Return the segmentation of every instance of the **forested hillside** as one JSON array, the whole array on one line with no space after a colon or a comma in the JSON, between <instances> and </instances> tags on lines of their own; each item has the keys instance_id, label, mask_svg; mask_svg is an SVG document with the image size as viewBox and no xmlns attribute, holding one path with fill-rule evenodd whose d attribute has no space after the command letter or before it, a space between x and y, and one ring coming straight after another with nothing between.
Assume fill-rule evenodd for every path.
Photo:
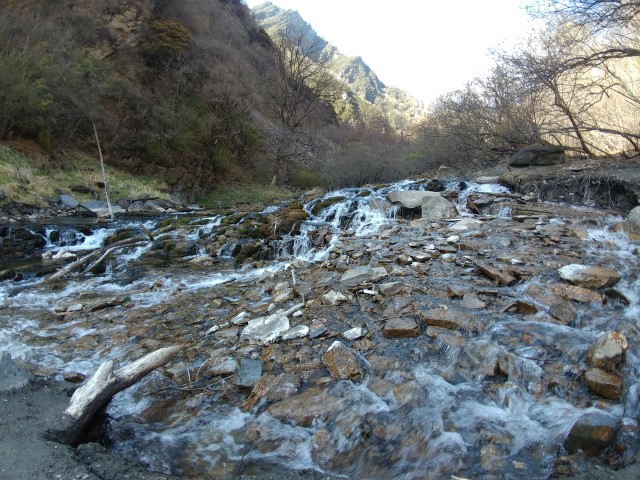
<instances>
[{"instance_id":1,"label":"forested hillside","mask_svg":"<svg viewBox=\"0 0 640 480\"><path fill-rule=\"evenodd\" d=\"M0 0L0 141L10 149L42 152L43 168L63 170L77 151L96 156L95 126L108 164L130 173L155 177L168 185L168 190L183 200L195 201L225 182L248 182L299 187L336 187L392 180L443 169L452 174L494 164L524 145L546 143L565 146L573 155L635 155L640 147L640 62L640 2L563 0L536 3L534 14L545 20L546 29L525 40L518 51L497 52L495 68L488 76L471 81L466 88L442 95L425 115L417 101L398 89L384 85L359 57L346 57L320 37L298 14L266 4L251 12L241 0L70 0L63 2Z\"/></svg>"}]
</instances>

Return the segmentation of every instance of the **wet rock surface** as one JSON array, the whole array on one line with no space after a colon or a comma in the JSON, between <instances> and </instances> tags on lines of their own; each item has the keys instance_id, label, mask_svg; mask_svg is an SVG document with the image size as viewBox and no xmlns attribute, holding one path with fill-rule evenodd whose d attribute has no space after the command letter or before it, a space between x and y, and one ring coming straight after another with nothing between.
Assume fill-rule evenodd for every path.
<instances>
[{"instance_id":1,"label":"wet rock surface","mask_svg":"<svg viewBox=\"0 0 640 480\"><path fill-rule=\"evenodd\" d=\"M555 465L570 465L576 458L562 459L567 451L594 451L593 465L623 465L634 457L618 450L617 424L636 415L638 382L634 372L640 337L634 324L637 298L637 245L607 226L614 217L589 218L581 210L510 216L504 204L515 201L529 209L535 206L507 192L458 192L457 204L466 217L415 223L409 218L389 218L393 207L380 191L366 196L340 191L344 198L310 213L315 203L292 209L309 213L309 221L292 214L301 235L293 236L280 232L258 240L259 248L240 264L231 260L232 246L244 241L239 231L258 232L273 212L230 220L213 218L155 227L155 242L196 245L196 253L175 248L159 256L152 245L126 249L104 275L75 274L55 285L27 279L26 284L3 282L0 328L10 348L34 375L61 375L69 371L89 375L103 358L137 358L154 349L177 344L184 346L182 356L113 403L110 436L118 447L145 456L152 470L184 476L232 478L239 468L246 472L276 463L282 468L315 468L354 478L386 478L430 471L438 478L548 478ZM561 278L559 268L571 265L607 265L621 275L616 286L629 300L628 305L605 295L609 282L584 287ZM615 420L614 426L597 418L574 425L595 410ZM480 213L472 213L464 206L470 201Z\"/></svg>"}]
</instances>

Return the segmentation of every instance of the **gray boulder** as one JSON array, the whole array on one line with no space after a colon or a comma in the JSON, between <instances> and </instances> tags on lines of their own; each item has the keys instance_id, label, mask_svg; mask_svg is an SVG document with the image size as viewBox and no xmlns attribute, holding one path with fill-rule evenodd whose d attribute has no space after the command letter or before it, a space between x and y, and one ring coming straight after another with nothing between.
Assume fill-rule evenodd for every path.
<instances>
[{"instance_id":1,"label":"gray boulder","mask_svg":"<svg viewBox=\"0 0 640 480\"><path fill-rule=\"evenodd\" d=\"M8 352L0 352L0 391L9 391L15 389L20 389L28 384L30 377L24 368L14 362Z\"/></svg>"},{"instance_id":2,"label":"gray boulder","mask_svg":"<svg viewBox=\"0 0 640 480\"><path fill-rule=\"evenodd\" d=\"M397 191L391 192L387 194L387 199L392 203L397 203L401 204L404 208L413 209L420 207L422 203L423 198L431 192L422 191L418 190L407 190L405 191Z\"/></svg>"},{"instance_id":3,"label":"gray boulder","mask_svg":"<svg viewBox=\"0 0 640 480\"><path fill-rule=\"evenodd\" d=\"M631 210L629 214L626 222L631 232L637 235L640 235L640 205Z\"/></svg>"},{"instance_id":4,"label":"gray boulder","mask_svg":"<svg viewBox=\"0 0 640 480\"><path fill-rule=\"evenodd\" d=\"M511 155L508 162L510 166L550 165L554 165L563 163L565 150L564 147L548 145L530 145L523 148Z\"/></svg>"},{"instance_id":5,"label":"gray boulder","mask_svg":"<svg viewBox=\"0 0 640 480\"><path fill-rule=\"evenodd\" d=\"M439 194L434 192L423 192L427 194L423 198L421 203L422 219L431 220L441 220L456 217L458 214L456 207L448 200Z\"/></svg>"},{"instance_id":6,"label":"gray boulder","mask_svg":"<svg viewBox=\"0 0 640 480\"><path fill-rule=\"evenodd\" d=\"M64 208L73 208L78 207L79 203L72 195L66 194L61 194L59 197L59 201L60 205Z\"/></svg>"}]
</instances>

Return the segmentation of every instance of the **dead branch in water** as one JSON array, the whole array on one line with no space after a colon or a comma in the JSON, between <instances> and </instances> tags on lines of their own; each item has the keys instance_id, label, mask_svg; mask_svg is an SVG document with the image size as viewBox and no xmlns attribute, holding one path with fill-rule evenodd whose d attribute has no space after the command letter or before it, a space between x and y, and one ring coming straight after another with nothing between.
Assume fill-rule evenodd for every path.
<instances>
[{"instance_id":1,"label":"dead branch in water","mask_svg":"<svg viewBox=\"0 0 640 480\"><path fill-rule=\"evenodd\" d=\"M91 378L81 387L77 389L71 398L70 403L64 413L62 429L48 432L47 436L51 439L74 446L81 442L86 429L95 415L101 410L108 405L114 395L136 383L154 370L168 363L184 347L178 346L172 346L157 350L119 369L114 371L114 362L110 360L102 364Z\"/></svg>"}]
</instances>

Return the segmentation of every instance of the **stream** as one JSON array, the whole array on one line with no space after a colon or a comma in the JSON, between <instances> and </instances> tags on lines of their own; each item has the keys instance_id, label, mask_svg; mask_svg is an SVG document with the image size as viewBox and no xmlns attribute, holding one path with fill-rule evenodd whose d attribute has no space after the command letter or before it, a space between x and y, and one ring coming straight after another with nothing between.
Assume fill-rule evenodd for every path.
<instances>
[{"instance_id":1,"label":"stream","mask_svg":"<svg viewBox=\"0 0 640 480\"><path fill-rule=\"evenodd\" d=\"M63 281L47 282L39 270L51 271L64 263L47 258L17 280L0 282L0 345L34 374L61 377L72 371L89 376L108 358L124 364L158 348L176 344L184 346L181 356L114 398L109 407L109 440L118 452L144 461L154 471L190 478L232 478L237 474L262 475L279 469L310 470L347 478L548 478L555 474L577 474L597 465L615 469L633 462L640 445L638 422L640 415L640 291L638 247L618 226L622 217L593 209L521 198L500 186L454 181L440 182L459 212L454 218L424 221L417 211L388 202L389 192L427 189L429 181L404 181L380 188L352 188L329 193L303 204L300 223L276 236L282 205L245 215L124 219L107 226L41 225L46 258L64 252L73 255L99 247L109 237L128 230L140 233L140 224L154 235L153 241L117 252L98 273L71 273ZM587 350L607 331L621 332L629 343L622 362L614 367L624 387L610 399L594 393L585 383ZM601 414L615 424L614 437L593 456L571 449L565 441L576 422L589 414ZM573 264L605 267L621 274L615 286L576 288L558 275L561 267ZM301 305L273 340L247 339L249 322L279 314L295 305ZM270 238L251 237L257 253L241 264L233 258L250 243L237 232L252 234L264 224L274 231ZM347 282L344 276L361 272L357 282Z\"/></svg>"}]
</instances>

